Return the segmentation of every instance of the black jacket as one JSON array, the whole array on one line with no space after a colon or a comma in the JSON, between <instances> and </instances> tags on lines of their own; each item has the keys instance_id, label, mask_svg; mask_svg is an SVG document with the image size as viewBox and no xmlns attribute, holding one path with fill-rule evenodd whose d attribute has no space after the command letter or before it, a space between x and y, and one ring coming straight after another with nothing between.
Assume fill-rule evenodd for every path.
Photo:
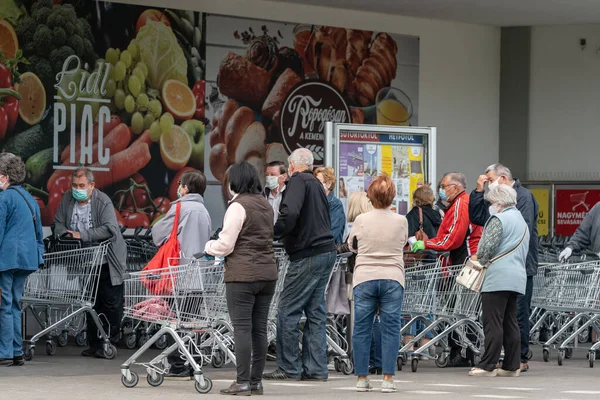
<instances>
[{"instance_id":1,"label":"black jacket","mask_svg":"<svg viewBox=\"0 0 600 400\"><path fill-rule=\"evenodd\" d=\"M429 238L433 238L436 237L438 229L441 224L442 220L441 214L430 206L421 206L423 217L423 229ZM419 229L419 223L420 219L419 212L419 207L414 206L406 216L408 223L408 237L412 237Z\"/></svg>"},{"instance_id":2,"label":"black jacket","mask_svg":"<svg viewBox=\"0 0 600 400\"><path fill-rule=\"evenodd\" d=\"M322 183L309 171L301 173L295 173L288 179L280 207L278 220L275 225L275 240L282 239L286 251L292 261L337 250L331 230L331 224L328 201Z\"/></svg>"},{"instance_id":3,"label":"black jacket","mask_svg":"<svg viewBox=\"0 0 600 400\"><path fill-rule=\"evenodd\" d=\"M516 207L521 213L529 228L530 236L529 250L526 264L527 276L533 276L537 275L538 263L538 235L537 220L539 207L537 202L530 190L522 186L517 178L513 187L517 193L517 202ZM472 223L479 225L484 226L488 219L490 218L489 209L490 204L484 198L484 192L473 191L470 196L469 209L469 216Z\"/></svg>"}]
</instances>

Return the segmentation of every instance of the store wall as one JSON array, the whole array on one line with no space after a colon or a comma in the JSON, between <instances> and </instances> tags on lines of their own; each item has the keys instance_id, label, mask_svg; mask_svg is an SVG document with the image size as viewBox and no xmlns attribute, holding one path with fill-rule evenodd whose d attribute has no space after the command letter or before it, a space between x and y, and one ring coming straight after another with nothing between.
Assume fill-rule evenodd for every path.
<instances>
[{"instance_id":1,"label":"store wall","mask_svg":"<svg viewBox=\"0 0 600 400\"><path fill-rule=\"evenodd\" d=\"M269 20L331 25L419 36L421 40L419 81L419 121L421 125L438 127L438 174L452 170L462 171L466 174L470 185L474 185L480 171L498 159L499 93L500 59L500 28L387 15L257 0L169 0L150 0L138 1L126 0L121 2L178 8L198 10L211 13Z\"/></svg>"},{"instance_id":2,"label":"store wall","mask_svg":"<svg viewBox=\"0 0 600 400\"><path fill-rule=\"evenodd\" d=\"M530 121L529 144L529 178L538 180L600 180L600 164L598 164L598 149L600 149L600 136L598 132L600 125L600 25L537 27L532 28L531 55ZM586 47L582 50L580 46L580 38L586 38Z\"/></svg>"}]
</instances>

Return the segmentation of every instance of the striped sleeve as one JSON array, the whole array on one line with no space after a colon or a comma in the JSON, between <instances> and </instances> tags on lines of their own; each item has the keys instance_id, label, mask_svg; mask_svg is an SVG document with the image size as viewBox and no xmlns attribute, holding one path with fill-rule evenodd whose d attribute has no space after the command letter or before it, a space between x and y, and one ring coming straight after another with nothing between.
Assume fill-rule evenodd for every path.
<instances>
[{"instance_id":1,"label":"striped sleeve","mask_svg":"<svg viewBox=\"0 0 600 400\"><path fill-rule=\"evenodd\" d=\"M453 209L449 209L446 213L444 218L444 222L440 228L436 237L429 240L425 241L425 248L436 251L449 251L457 249L462 245L469 230L470 221L468 211L468 201L463 197L456 199ZM451 218L451 223L446 222L446 218Z\"/></svg>"}]
</instances>

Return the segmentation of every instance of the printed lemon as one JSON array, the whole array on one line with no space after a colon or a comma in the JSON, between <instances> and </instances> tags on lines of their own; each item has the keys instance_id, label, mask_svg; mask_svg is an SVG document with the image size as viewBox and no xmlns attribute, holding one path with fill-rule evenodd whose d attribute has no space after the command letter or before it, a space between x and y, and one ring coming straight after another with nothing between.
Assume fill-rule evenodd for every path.
<instances>
[{"instance_id":1,"label":"printed lemon","mask_svg":"<svg viewBox=\"0 0 600 400\"><path fill-rule=\"evenodd\" d=\"M186 166L191 156L192 150L192 143L188 134L181 127L174 125L171 129L161 134L160 139L160 153L165 166L171 170L177 171Z\"/></svg>"},{"instance_id":2,"label":"printed lemon","mask_svg":"<svg viewBox=\"0 0 600 400\"><path fill-rule=\"evenodd\" d=\"M1 18L0 19L0 49L5 57L11 58L15 58L17 51L19 47L18 40L16 33L11 24L7 21ZM3 56L0 60L2 61Z\"/></svg>"},{"instance_id":3,"label":"printed lemon","mask_svg":"<svg viewBox=\"0 0 600 400\"><path fill-rule=\"evenodd\" d=\"M40 122L46 108L46 91L41 81L34 73L26 72L20 76L21 83L16 85L16 89L22 96L19 107L19 115L23 121L30 125L34 125Z\"/></svg>"},{"instance_id":4,"label":"printed lemon","mask_svg":"<svg viewBox=\"0 0 600 400\"><path fill-rule=\"evenodd\" d=\"M196 106L195 98L191 89L186 84L174 79L166 81L162 89L162 98L166 111L172 114L177 120L187 120L192 118L195 112Z\"/></svg>"}]
</instances>

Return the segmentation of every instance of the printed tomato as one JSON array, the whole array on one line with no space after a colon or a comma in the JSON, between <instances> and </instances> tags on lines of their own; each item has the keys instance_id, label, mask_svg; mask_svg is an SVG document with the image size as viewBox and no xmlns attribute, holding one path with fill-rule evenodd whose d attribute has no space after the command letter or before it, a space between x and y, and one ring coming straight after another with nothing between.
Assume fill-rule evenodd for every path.
<instances>
[{"instance_id":1,"label":"printed tomato","mask_svg":"<svg viewBox=\"0 0 600 400\"><path fill-rule=\"evenodd\" d=\"M120 213L123 219L126 220L126 219L129 215L130 214L134 211L132 207L126 207L122 209Z\"/></svg>"},{"instance_id":2,"label":"printed tomato","mask_svg":"<svg viewBox=\"0 0 600 400\"><path fill-rule=\"evenodd\" d=\"M205 119L205 81L199 80L195 84L192 90L196 101L196 108L194 118L201 121Z\"/></svg>"},{"instance_id":3,"label":"printed tomato","mask_svg":"<svg viewBox=\"0 0 600 400\"><path fill-rule=\"evenodd\" d=\"M194 168L190 167L185 167L181 169L180 169L174 177L171 182L169 189L168 195L170 200L174 201L178 199L177 192L179 184L179 181L182 174L187 171L198 171Z\"/></svg>"},{"instance_id":4,"label":"printed tomato","mask_svg":"<svg viewBox=\"0 0 600 400\"><path fill-rule=\"evenodd\" d=\"M60 191L60 188L54 188L50 192L48 199L48 205L47 203L48 213L49 213L48 218L52 219L53 220L55 216L57 210L64 194L64 193Z\"/></svg>"},{"instance_id":5,"label":"printed tomato","mask_svg":"<svg viewBox=\"0 0 600 400\"><path fill-rule=\"evenodd\" d=\"M138 227L141 227L147 230L150 226L150 221L147 215L141 212L131 213L125 218L125 226L130 229Z\"/></svg>"},{"instance_id":6,"label":"printed tomato","mask_svg":"<svg viewBox=\"0 0 600 400\"><path fill-rule=\"evenodd\" d=\"M124 227L125 225L125 221L120 212L115 207L115 213L117 221L117 223L119 226L120 227Z\"/></svg>"},{"instance_id":7,"label":"printed tomato","mask_svg":"<svg viewBox=\"0 0 600 400\"><path fill-rule=\"evenodd\" d=\"M66 191L71 190L72 186L71 180L69 176L60 176L60 177L56 179L51 190L51 191L55 189L61 193L65 193Z\"/></svg>"},{"instance_id":8,"label":"printed tomato","mask_svg":"<svg viewBox=\"0 0 600 400\"><path fill-rule=\"evenodd\" d=\"M165 197L157 197L154 201L155 204L157 208L157 212L161 214L166 214L170 208L171 202L170 200Z\"/></svg>"}]
</instances>

